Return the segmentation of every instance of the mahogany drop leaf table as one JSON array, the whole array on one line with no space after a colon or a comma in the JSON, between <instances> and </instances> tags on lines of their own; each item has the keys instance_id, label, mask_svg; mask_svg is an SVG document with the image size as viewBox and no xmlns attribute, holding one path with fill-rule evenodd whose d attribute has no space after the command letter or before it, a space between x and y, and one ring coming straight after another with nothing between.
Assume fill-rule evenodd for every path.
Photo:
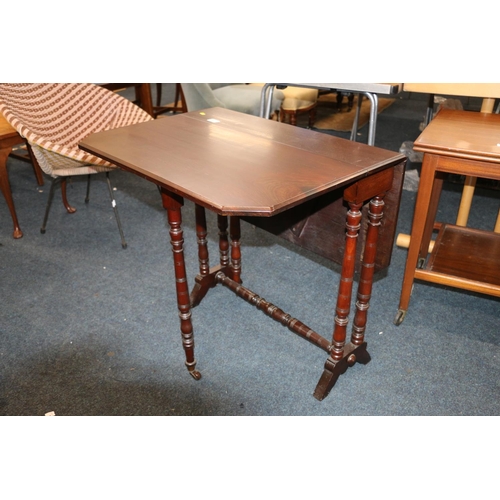
<instances>
[{"instance_id":1,"label":"mahogany drop leaf table","mask_svg":"<svg viewBox=\"0 0 500 500\"><path fill-rule=\"evenodd\" d=\"M325 365L313 395L320 401L326 397L340 375L356 362L366 363L371 359L366 349L365 334L367 315L377 257L377 248L386 194L391 193L397 215L405 157L397 153L277 122L220 108L186 113L91 135L80 142L80 147L154 183L159 187L169 223L181 333L188 371L196 380L201 378L194 355L194 338L191 313L212 287L220 284L328 354ZM308 219L296 220L302 206L306 216L313 215L310 203L329 205L329 195L335 201L341 192L341 208L344 221L343 227L327 227L331 218L325 217L323 232L342 233L341 260L342 267L332 334L326 338L244 286L242 279L240 232L240 219L279 221L280 214L293 213L293 234L304 232ZM185 198L195 203L199 267L193 288L189 290L186 272L181 210ZM217 265L210 267L207 243L206 209L217 213L219 233L219 256ZM364 213L366 221L356 305L350 341L347 336L356 262L357 246ZM395 232L395 215L392 207L393 218L384 238L392 249ZM284 229L282 218L274 232L281 235Z\"/></svg>"}]
</instances>

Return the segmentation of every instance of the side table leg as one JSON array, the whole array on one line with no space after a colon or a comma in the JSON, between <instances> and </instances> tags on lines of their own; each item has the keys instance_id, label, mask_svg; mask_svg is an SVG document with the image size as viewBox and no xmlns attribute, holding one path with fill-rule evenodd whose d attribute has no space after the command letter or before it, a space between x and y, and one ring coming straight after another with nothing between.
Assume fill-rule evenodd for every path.
<instances>
[{"instance_id":1,"label":"side table leg","mask_svg":"<svg viewBox=\"0 0 500 500\"><path fill-rule=\"evenodd\" d=\"M206 276L209 272L209 255L207 243L207 228L206 219L205 208L199 205L195 205L196 230L198 246L199 272L201 276Z\"/></svg>"},{"instance_id":2,"label":"side table leg","mask_svg":"<svg viewBox=\"0 0 500 500\"><path fill-rule=\"evenodd\" d=\"M350 310L355 266L356 250L361 218L361 203L350 202L346 225L346 240L337 301L331 354L325 363L324 370L315 390L314 397L319 400L324 399L330 392L340 375L345 372L349 364L353 359L351 349L345 350L346 332Z\"/></svg>"},{"instance_id":3,"label":"side table leg","mask_svg":"<svg viewBox=\"0 0 500 500\"><path fill-rule=\"evenodd\" d=\"M384 202L383 199L385 195L381 195L372 199L369 205L368 220L368 227L365 242L365 246L357 294L356 311L353 322L351 339L351 343L358 346L364 343L364 339L370 298L371 298L376 255L379 230L383 213ZM361 359L357 359L358 362L365 363L370 360L369 354L365 350L366 356Z\"/></svg>"},{"instance_id":4,"label":"side table leg","mask_svg":"<svg viewBox=\"0 0 500 500\"><path fill-rule=\"evenodd\" d=\"M201 373L195 369L196 363L194 356L194 338L191 317L191 311L190 296L187 281L183 245L184 242L183 237L181 209L183 202L182 198L162 188L161 190L163 206L167 210L168 222L170 226L170 233L173 255L176 285L177 302L178 306L183 347L185 352L186 360L185 364L190 374L198 381L201 377Z\"/></svg>"},{"instance_id":5,"label":"side table leg","mask_svg":"<svg viewBox=\"0 0 500 500\"><path fill-rule=\"evenodd\" d=\"M229 265L229 244L227 228L228 228L228 221L227 216L218 215L217 218L218 222L219 236L219 242L220 264L223 268Z\"/></svg>"},{"instance_id":6,"label":"side table leg","mask_svg":"<svg viewBox=\"0 0 500 500\"><path fill-rule=\"evenodd\" d=\"M437 208L437 204L433 198L435 191L433 187L436 173L437 156L425 153L423 162L419 186L415 206L412 225L410 241L405 268L401 293L400 297L399 308L394 320L394 324L398 326L402 323L406 315L410 300L414 281L415 270L422 253L426 253L429 241L426 241L426 245L422 244L424 237L427 239L430 235L429 211L429 207ZM438 180L438 189L443 181Z\"/></svg>"},{"instance_id":7,"label":"side table leg","mask_svg":"<svg viewBox=\"0 0 500 500\"><path fill-rule=\"evenodd\" d=\"M3 194L8 206L12 219L14 228L13 235L15 239L21 238L23 234L20 228L17 217L11 192L6 165L7 159L12 149L11 147L0 150L0 188Z\"/></svg>"},{"instance_id":8,"label":"side table leg","mask_svg":"<svg viewBox=\"0 0 500 500\"><path fill-rule=\"evenodd\" d=\"M205 208L197 204L196 203L195 208L196 231L198 248L199 273L195 278L195 283L190 295L191 308L197 306L206 295L210 287L213 286L212 280L206 280L210 273L209 262L209 256L207 240L207 230Z\"/></svg>"},{"instance_id":9,"label":"side table leg","mask_svg":"<svg viewBox=\"0 0 500 500\"><path fill-rule=\"evenodd\" d=\"M240 218L236 216L230 216L230 228L231 248L230 269L232 270L232 274L231 278L238 283L241 283L241 254L240 241L241 237L240 222Z\"/></svg>"}]
</instances>

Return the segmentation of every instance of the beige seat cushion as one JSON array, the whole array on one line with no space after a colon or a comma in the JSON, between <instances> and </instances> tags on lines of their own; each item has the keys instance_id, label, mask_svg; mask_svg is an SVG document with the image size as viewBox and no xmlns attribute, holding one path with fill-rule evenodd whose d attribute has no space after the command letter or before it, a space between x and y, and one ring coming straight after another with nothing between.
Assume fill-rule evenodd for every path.
<instances>
[{"instance_id":1,"label":"beige seat cushion","mask_svg":"<svg viewBox=\"0 0 500 500\"><path fill-rule=\"evenodd\" d=\"M284 93L285 97L282 104L282 109L286 111L291 111L309 108L317 102L318 94L318 89L313 89L297 87L290 87L285 88L282 92Z\"/></svg>"}]
</instances>

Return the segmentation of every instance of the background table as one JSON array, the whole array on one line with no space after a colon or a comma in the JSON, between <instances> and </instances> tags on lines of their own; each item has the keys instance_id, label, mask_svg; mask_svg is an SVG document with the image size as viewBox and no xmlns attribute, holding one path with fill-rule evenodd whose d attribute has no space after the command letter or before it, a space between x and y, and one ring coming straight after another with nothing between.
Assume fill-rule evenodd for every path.
<instances>
[{"instance_id":1,"label":"background table","mask_svg":"<svg viewBox=\"0 0 500 500\"><path fill-rule=\"evenodd\" d=\"M273 91L276 86L291 86L309 88L314 88L320 90L340 91L356 93L367 97L371 103L369 124L368 141L369 146L375 144L376 125L378 110L378 94L396 95L402 90L402 84L388 83L266 83L263 87L261 97L260 117L269 118ZM361 97L358 102L355 119L353 125L351 135L351 140L355 141L359 118L359 114L361 106Z\"/></svg>"},{"instance_id":2,"label":"background table","mask_svg":"<svg viewBox=\"0 0 500 500\"><path fill-rule=\"evenodd\" d=\"M414 150L424 152L419 189L417 197L399 308L394 323L399 325L403 321L408 309L414 280L417 279L500 297L500 234L490 231L481 231L451 224L442 223L438 225L439 235L428 259L428 249L432 233L435 228L435 220L444 177L447 173L476 176L500 180L500 115L487 113L442 109L414 143Z\"/></svg>"},{"instance_id":3,"label":"background table","mask_svg":"<svg viewBox=\"0 0 500 500\"><path fill-rule=\"evenodd\" d=\"M407 92L416 92L429 94L429 101L426 119L426 126L431 120L433 115L434 99L434 95L451 95L456 96L479 97L483 98L481 112L485 113L489 113L493 112L494 104L496 98L500 98L500 84L496 83L404 83L403 90ZM476 176L467 176L465 179L461 203L457 217L456 224L460 226L466 226L469 215L476 183ZM495 229L496 232L500 232L500 212L499 212Z\"/></svg>"},{"instance_id":4,"label":"background table","mask_svg":"<svg viewBox=\"0 0 500 500\"><path fill-rule=\"evenodd\" d=\"M383 212L385 194L392 189L395 168L405 164L405 156L396 153L352 142L328 135L220 108L211 108L90 135L80 143L82 148L157 184L160 188L170 227L181 330L188 371L196 380L202 377L196 367L191 309L200 303L211 287L221 284L283 325L329 354L314 394L320 400L327 396L340 374L356 362L369 362L364 336L372 284L379 229ZM342 188L344 201L349 206L343 231L346 235L333 335L330 341L242 285L241 273L240 216L270 218ZM200 268L191 293L188 288L184 258L181 208L185 198L195 203ZM357 240L362 218L361 209L366 200L370 200L369 219L350 343L346 341L346 331L349 320ZM219 264L213 267L209 265L205 208L217 213L219 229Z\"/></svg>"}]
</instances>

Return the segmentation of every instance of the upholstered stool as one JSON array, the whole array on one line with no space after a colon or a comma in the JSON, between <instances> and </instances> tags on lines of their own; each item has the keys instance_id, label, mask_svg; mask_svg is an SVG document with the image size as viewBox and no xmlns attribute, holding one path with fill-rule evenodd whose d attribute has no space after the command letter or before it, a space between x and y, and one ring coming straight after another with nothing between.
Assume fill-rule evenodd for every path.
<instances>
[{"instance_id":1,"label":"upholstered stool","mask_svg":"<svg viewBox=\"0 0 500 500\"><path fill-rule=\"evenodd\" d=\"M280 122L288 122L292 125L296 125L297 121L297 114L305 113L309 112L309 127L313 128L316 116L316 107L318 95L318 89L314 89L295 87L290 86L282 90L285 96L280 111Z\"/></svg>"}]
</instances>

